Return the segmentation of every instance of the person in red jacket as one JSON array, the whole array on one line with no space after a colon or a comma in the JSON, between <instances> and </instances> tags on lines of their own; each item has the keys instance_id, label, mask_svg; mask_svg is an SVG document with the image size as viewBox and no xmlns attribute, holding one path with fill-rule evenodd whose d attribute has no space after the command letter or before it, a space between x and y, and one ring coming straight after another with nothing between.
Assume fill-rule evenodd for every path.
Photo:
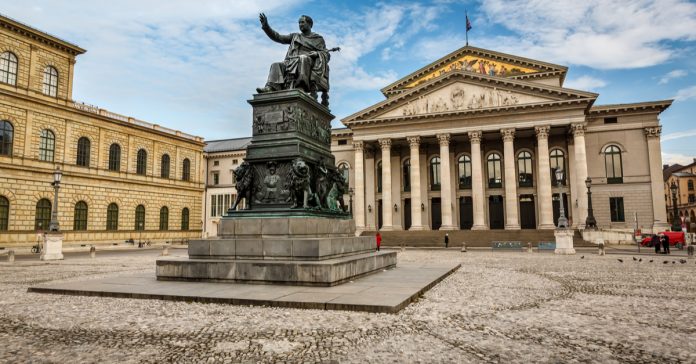
<instances>
[{"instance_id":1,"label":"person in red jacket","mask_svg":"<svg viewBox=\"0 0 696 364\"><path fill-rule=\"evenodd\" d=\"M376 243L377 251L380 251L380 248L382 240L381 234L378 232L377 231L376 238Z\"/></svg>"}]
</instances>

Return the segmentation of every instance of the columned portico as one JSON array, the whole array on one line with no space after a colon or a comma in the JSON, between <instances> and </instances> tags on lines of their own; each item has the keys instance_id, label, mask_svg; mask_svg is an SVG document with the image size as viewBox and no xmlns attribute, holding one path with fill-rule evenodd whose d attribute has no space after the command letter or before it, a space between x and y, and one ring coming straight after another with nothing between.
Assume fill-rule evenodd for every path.
<instances>
[{"instance_id":1,"label":"columned portico","mask_svg":"<svg viewBox=\"0 0 696 364\"><path fill-rule=\"evenodd\" d=\"M505 179L504 183L505 189L505 211L506 215L505 230L516 230L520 229L518 210L517 183L515 163L514 141L515 133L515 128L507 128L505 129L501 129L504 145L504 161Z\"/></svg>"},{"instance_id":2,"label":"columned portico","mask_svg":"<svg viewBox=\"0 0 696 364\"><path fill-rule=\"evenodd\" d=\"M484 198L483 175L481 148L481 143L482 131L472 131L467 133L470 141L472 166L472 192L473 214L473 223L472 230L487 230L488 228L484 219Z\"/></svg>"},{"instance_id":3,"label":"columned portico","mask_svg":"<svg viewBox=\"0 0 696 364\"><path fill-rule=\"evenodd\" d=\"M551 183L548 138L550 127L548 126L535 127L535 131L537 139L538 161L538 178L537 193L539 197L539 229L554 229L553 216L552 212L553 208L552 203L552 188Z\"/></svg>"},{"instance_id":4,"label":"columned portico","mask_svg":"<svg viewBox=\"0 0 696 364\"><path fill-rule=\"evenodd\" d=\"M573 134L573 138L575 163L575 172L576 194L575 198L577 202L577 214L573 220L573 225L580 229L584 229L585 223L587 216L587 194L585 186L585 181L588 177L587 158L586 154L585 133L586 128L584 123L580 123L576 124L572 124L571 129Z\"/></svg>"},{"instance_id":5,"label":"columned portico","mask_svg":"<svg viewBox=\"0 0 696 364\"><path fill-rule=\"evenodd\" d=\"M391 139L380 139L379 142L381 150L382 166L382 212L383 224L380 230L393 230L392 203L392 189L391 166L391 156L390 152L391 148Z\"/></svg>"},{"instance_id":6,"label":"columned portico","mask_svg":"<svg viewBox=\"0 0 696 364\"><path fill-rule=\"evenodd\" d=\"M421 178L420 173L420 144L421 138L418 136L406 137L409 143L410 153L410 186L412 224L409 230L425 230L425 228L422 224L421 205L423 203L421 195L421 186L420 182Z\"/></svg>"},{"instance_id":7,"label":"columned portico","mask_svg":"<svg viewBox=\"0 0 696 364\"><path fill-rule=\"evenodd\" d=\"M439 230L454 230L458 228L453 225L452 211L453 207L452 196L452 180L450 164L450 155L449 150L450 134L438 134L437 137L440 149L441 169L441 198L442 208L441 212L442 220L442 225Z\"/></svg>"},{"instance_id":8,"label":"columned portico","mask_svg":"<svg viewBox=\"0 0 696 364\"><path fill-rule=\"evenodd\" d=\"M355 187L354 191L355 195L355 204L353 213L357 232L365 231L365 181L364 158L364 145L363 141L356 141L354 144L354 181Z\"/></svg>"}]
</instances>

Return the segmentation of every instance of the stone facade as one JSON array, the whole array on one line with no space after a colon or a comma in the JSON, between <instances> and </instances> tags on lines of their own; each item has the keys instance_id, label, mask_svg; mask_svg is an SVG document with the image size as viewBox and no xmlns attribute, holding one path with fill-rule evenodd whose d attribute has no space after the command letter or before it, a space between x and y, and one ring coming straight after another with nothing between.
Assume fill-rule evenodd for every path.
<instances>
[{"instance_id":1,"label":"stone facade","mask_svg":"<svg viewBox=\"0 0 696 364\"><path fill-rule=\"evenodd\" d=\"M677 214L683 223L683 227L685 227L691 232L696 231L696 160L695 162L684 166L675 165L670 167L664 166L667 172L664 176L664 195L669 222L672 223L674 216L674 207L671 189L672 184L675 184L677 188L676 193L676 202Z\"/></svg>"},{"instance_id":2,"label":"stone facade","mask_svg":"<svg viewBox=\"0 0 696 364\"><path fill-rule=\"evenodd\" d=\"M53 201L53 171L59 166L63 173L58 202L58 219L67 243L99 243L122 242L127 239L159 241L173 241L199 237L202 229L201 205L204 188L203 142L200 138L71 100L75 57L84 52L81 48L7 18L0 17L0 54L9 50L17 59L16 83L0 83L0 120L12 128L11 137L4 136L4 142L10 141L10 149L0 155L0 196L9 202L6 227L0 230L0 246L27 245L37 241L36 216L37 202L44 198ZM43 74L46 66L54 67L58 73L56 97L43 93ZM50 130L54 137L53 158L42 158L40 150L43 130ZM87 223L85 230L75 230L75 206L80 200L87 204ZM118 206L118 228L107 230L107 208L112 202ZM86 155L86 165L77 165L79 138L89 139L89 151ZM147 150L147 169L144 175L136 174L138 149ZM109 170L110 146L115 143L121 148L116 170ZM145 206L145 220L142 232L135 228L135 210L138 205ZM164 153L170 156L169 178L161 178L161 160ZM162 207L168 208L168 225L161 230L160 215ZM183 180L183 165L186 158L190 164L190 179ZM181 224L188 219L188 229ZM188 208L188 218L183 212Z\"/></svg>"}]
</instances>

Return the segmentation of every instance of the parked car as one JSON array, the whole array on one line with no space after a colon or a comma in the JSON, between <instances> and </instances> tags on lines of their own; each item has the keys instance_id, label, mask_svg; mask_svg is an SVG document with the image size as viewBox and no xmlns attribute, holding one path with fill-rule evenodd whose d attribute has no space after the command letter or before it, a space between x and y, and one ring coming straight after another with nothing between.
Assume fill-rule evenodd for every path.
<instances>
[{"instance_id":1,"label":"parked car","mask_svg":"<svg viewBox=\"0 0 696 364\"><path fill-rule=\"evenodd\" d=\"M685 236L684 232L665 231L660 234L665 234L669 239L670 246L674 246L678 249L682 249L685 244ZM641 246L645 246L652 247L652 236L650 235L642 239Z\"/></svg>"}]
</instances>

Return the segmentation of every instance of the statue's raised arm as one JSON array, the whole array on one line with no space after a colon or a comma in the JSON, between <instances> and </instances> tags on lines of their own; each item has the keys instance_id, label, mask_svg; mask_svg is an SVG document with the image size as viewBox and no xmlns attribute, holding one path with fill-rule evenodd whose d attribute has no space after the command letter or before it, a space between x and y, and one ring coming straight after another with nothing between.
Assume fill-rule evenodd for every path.
<instances>
[{"instance_id":1,"label":"statue's raised arm","mask_svg":"<svg viewBox=\"0 0 696 364\"><path fill-rule=\"evenodd\" d=\"M311 17L304 15L300 17L298 22L300 33L293 33L285 35L280 34L271 28L265 13L260 13L259 18L262 28L269 38L279 43L290 44L284 61L272 63L266 85L262 88L257 88L257 93L263 93L291 89L300 89L317 98L317 91L322 91L322 104L328 107L329 73L329 68L328 64L330 57L329 51L322 36L312 32L313 22ZM335 48L330 51L339 49Z\"/></svg>"}]
</instances>

